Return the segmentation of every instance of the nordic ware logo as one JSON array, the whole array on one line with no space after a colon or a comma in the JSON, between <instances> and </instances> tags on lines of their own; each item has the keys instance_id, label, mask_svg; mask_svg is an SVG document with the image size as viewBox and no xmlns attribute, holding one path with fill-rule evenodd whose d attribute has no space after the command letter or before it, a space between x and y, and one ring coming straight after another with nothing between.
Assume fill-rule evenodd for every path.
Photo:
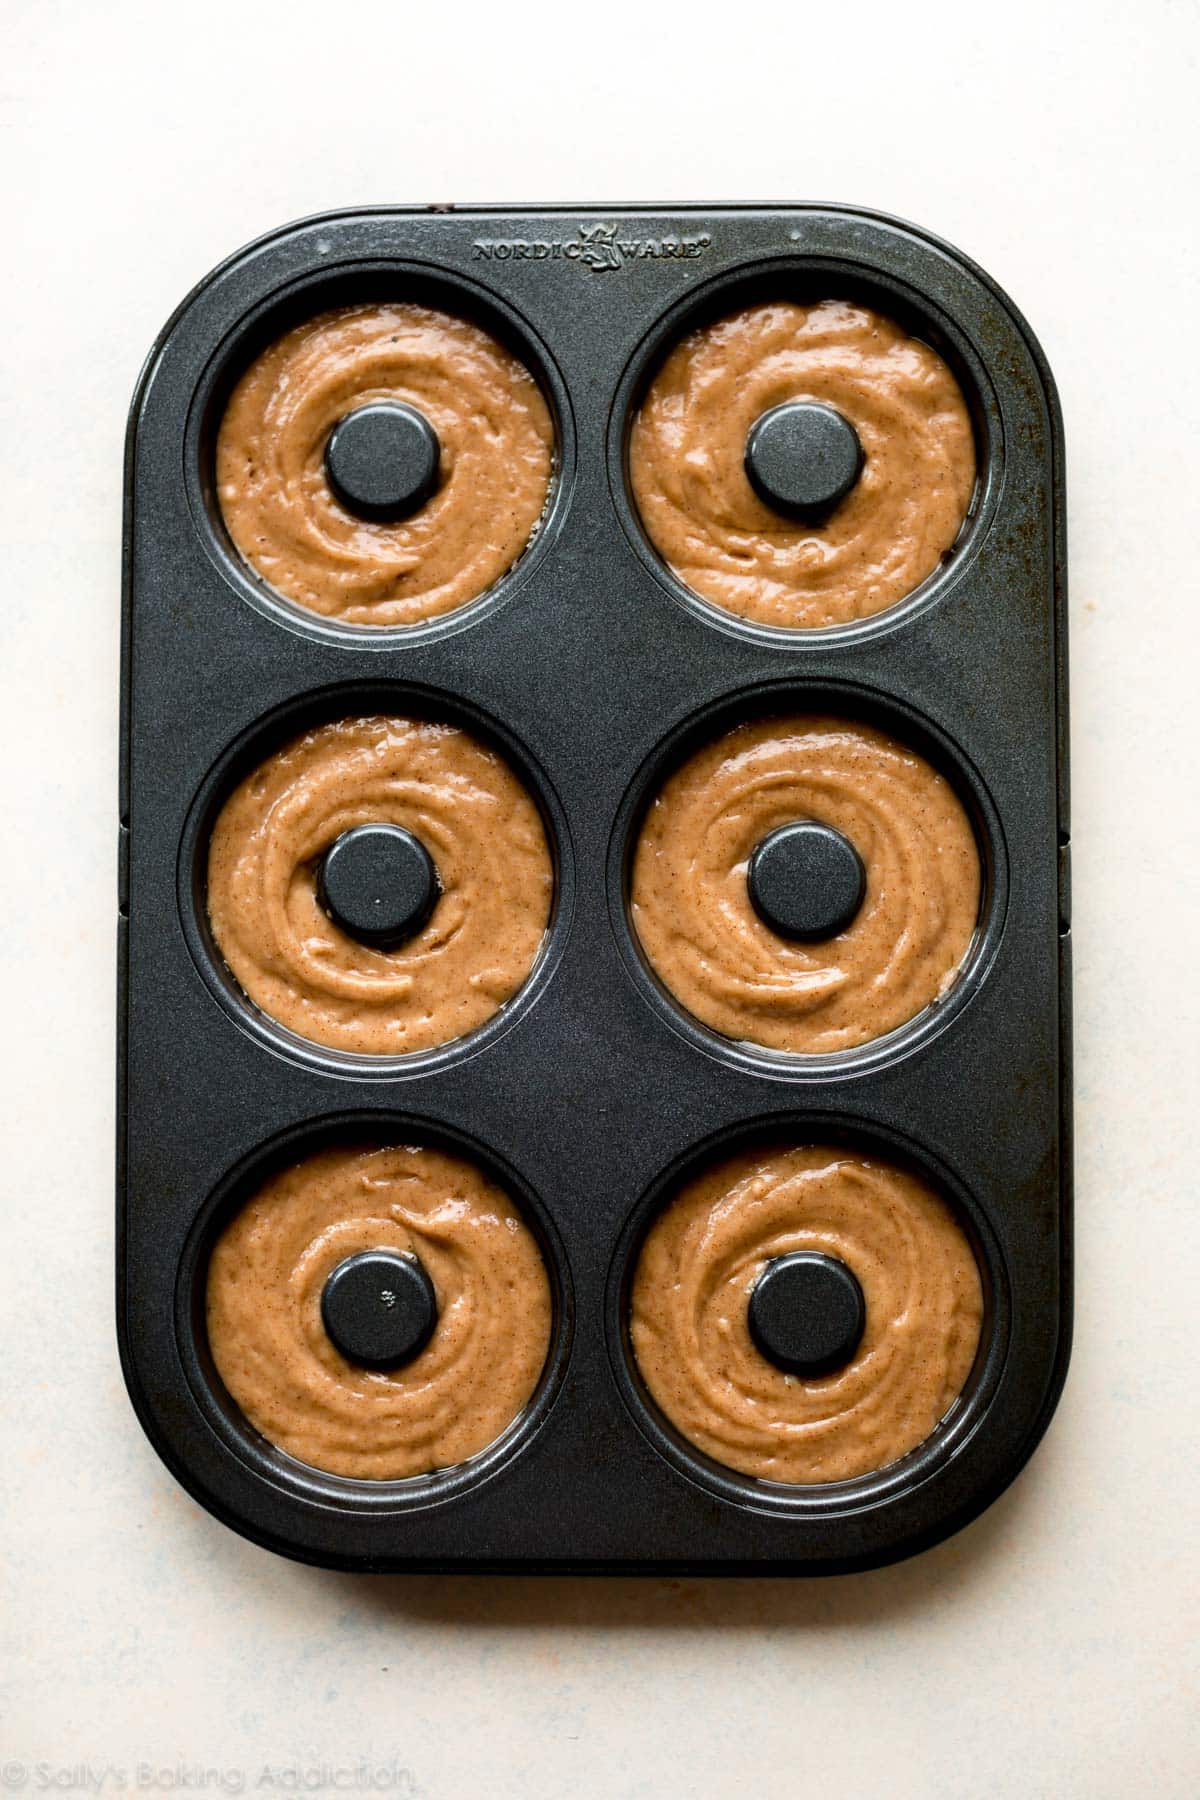
<instances>
[{"instance_id":1,"label":"nordic ware logo","mask_svg":"<svg viewBox=\"0 0 1200 1800\"><path fill-rule=\"evenodd\" d=\"M566 260L578 263L594 271L619 270L628 262L645 259L697 258L711 246L711 236L706 233L691 237L636 238L618 235L619 226L615 223L579 227L577 237L565 240L476 239L472 248L473 260L499 261L516 260Z\"/></svg>"}]
</instances>

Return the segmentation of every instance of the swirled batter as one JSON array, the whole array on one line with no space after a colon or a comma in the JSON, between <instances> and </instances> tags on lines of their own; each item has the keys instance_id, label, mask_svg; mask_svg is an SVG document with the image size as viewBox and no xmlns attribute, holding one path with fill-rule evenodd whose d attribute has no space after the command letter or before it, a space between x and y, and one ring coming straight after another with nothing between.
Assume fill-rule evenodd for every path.
<instances>
[{"instance_id":1,"label":"swirled batter","mask_svg":"<svg viewBox=\"0 0 1200 1800\"><path fill-rule=\"evenodd\" d=\"M279 594L317 613L364 626L404 626L444 614L481 594L501 577L525 549L546 504L555 438L549 409L533 376L506 347L476 324L424 306L396 302L334 309L291 329L250 364L233 391L219 430L216 454L217 493L227 529L240 553ZM441 447L438 490L412 516L394 523L359 519L339 505L326 479L323 456L330 433L347 412L383 400L406 402L424 414L437 432Z\"/></svg>"},{"instance_id":2,"label":"swirled batter","mask_svg":"<svg viewBox=\"0 0 1200 1800\"><path fill-rule=\"evenodd\" d=\"M972 428L964 398L948 366L934 350L864 304L830 299L812 305L780 301L750 306L688 334L668 355L650 386L632 427L629 478L646 532L663 559L689 588L718 606L759 623L787 627L823 627L874 614L903 598L933 573L961 530L972 497L977 469ZM793 401L818 402L836 410L855 427L866 459L856 486L820 526L796 521L774 511L755 493L744 466L747 433L763 412Z\"/></svg>"},{"instance_id":3,"label":"swirled batter","mask_svg":"<svg viewBox=\"0 0 1200 1800\"><path fill-rule=\"evenodd\" d=\"M456 726L395 717L366 717L324 724L299 736L246 777L225 802L212 832L208 860L208 911L215 943L242 989L263 1011L300 1036L333 1049L391 1057L447 1043L479 1027L516 992L532 968L547 929L553 886L552 860L536 804L501 755ZM402 826L421 840L436 866L442 893L423 928L395 951L376 950L344 934L320 906L317 869L324 851L346 830L379 820Z\"/></svg>"},{"instance_id":4,"label":"swirled batter","mask_svg":"<svg viewBox=\"0 0 1200 1800\"><path fill-rule=\"evenodd\" d=\"M552 1319L550 1285L537 1243L507 1195L472 1162L429 1147L325 1150L271 1178L224 1229L212 1251L207 1281L207 1330L212 1357L225 1387L252 1425L272 1443L304 1463L345 1477L394 1481L462 1463L498 1438L529 1402L547 1357ZM327 1277L346 1257L375 1248L417 1255L436 1293L438 1319L431 1340L409 1364L388 1373L365 1369L343 1359L323 1329L320 1300Z\"/></svg>"},{"instance_id":5,"label":"swirled batter","mask_svg":"<svg viewBox=\"0 0 1200 1800\"><path fill-rule=\"evenodd\" d=\"M980 908L980 860L969 819L949 783L919 755L874 728L829 717L814 716L750 721L699 751L668 778L647 812L633 860L631 906L634 926L647 956L666 987L699 1020L728 1037L788 1052L829 1053L859 1045L903 1024L945 993L971 944ZM747 866L757 843L775 828L799 820L815 820L847 836L866 868L866 890L860 911L845 930L822 943L790 942L760 920L747 892Z\"/></svg>"},{"instance_id":6,"label":"swirled batter","mask_svg":"<svg viewBox=\"0 0 1200 1800\"><path fill-rule=\"evenodd\" d=\"M823 1147L744 1151L687 1184L651 1227L640 1255L632 1290L630 1331L638 1368L657 1405L687 1439L716 1461L750 1476L792 1484L824 1483L860 1476L891 1464L926 1439L960 1393L974 1362L982 1323L982 1291L976 1260L947 1203L918 1177L872 1157ZM815 1379L787 1375L758 1353L748 1329L748 1294L769 1260L801 1249L835 1257L852 1269L863 1291L867 1323L858 1349L845 1368Z\"/></svg>"}]
</instances>

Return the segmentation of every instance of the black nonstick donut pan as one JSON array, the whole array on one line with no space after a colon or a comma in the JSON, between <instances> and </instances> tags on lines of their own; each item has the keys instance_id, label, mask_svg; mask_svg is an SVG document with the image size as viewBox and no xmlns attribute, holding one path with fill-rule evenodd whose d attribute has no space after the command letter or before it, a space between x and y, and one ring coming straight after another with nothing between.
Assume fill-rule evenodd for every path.
<instances>
[{"instance_id":1,"label":"black nonstick donut pan","mask_svg":"<svg viewBox=\"0 0 1200 1800\"><path fill-rule=\"evenodd\" d=\"M1053 378L1026 324L986 273L922 229L835 206L507 209L438 207L333 213L277 231L224 262L188 296L159 337L139 382L129 423L125 502L117 1298L122 1365L139 1419L173 1474L215 1515L272 1550L342 1568L824 1573L886 1562L943 1538L996 1498L1031 1454L1058 1400L1069 1350L1071 1253L1069 942L1063 446ZM875 1476L796 1489L731 1474L682 1442L642 1390L627 1340L631 1264L648 1221L682 1174L754 1137L872 1146L925 1172L957 1205L982 1265L986 1306L980 1354L959 1406L920 1448ZM899 1032L837 1057L789 1058L722 1041L669 1003L639 955L626 917L630 841L644 803L674 758L744 716L785 710L843 712L893 730L947 772L973 816L986 870L984 910L966 971L944 1001ZM205 922L203 869L208 827L233 778L308 722L380 709L461 721L501 746L541 804L556 858L556 899L545 951L525 989L486 1028L446 1049L378 1065L302 1044L253 1010L222 966ZM543 1382L513 1430L475 1461L407 1482L356 1483L301 1466L256 1436L220 1386L204 1341L203 1279L214 1229L271 1169L333 1139L449 1144L497 1172L538 1232L554 1286L555 1328ZM796 633L750 625L698 602L655 558L629 498L625 460L629 421L655 360L690 324L755 296L860 294L934 344L953 367L973 411L981 473L967 526L935 575L899 606L848 626ZM223 532L213 492L214 430L232 381L254 352L298 318L363 297L421 299L478 320L510 342L541 382L556 422L552 497L532 545L488 595L427 625L388 631L339 626L277 599L241 562ZM389 490L353 432L338 452L339 477L367 509L418 499L428 476L419 423L390 420L408 460ZM823 505L854 477L853 452L821 419L771 425L759 475L784 507L814 494L789 476L788 431L828 444ZM362 899L354 881L376 852L414 861L404 844L361 847L331 879L349 916ZM854 1304L819 1267L780 1283L825 1294L836 1336ZM350 1280L330 1315L353 1342L376 1343ZM762 893L787 912L787 868L762 872ZM846 903L835 845L827 913ZM787 1334L763 1299L761 1332ZM405 908L423 905L420 869Z\"/></svg>"}]
</instances>

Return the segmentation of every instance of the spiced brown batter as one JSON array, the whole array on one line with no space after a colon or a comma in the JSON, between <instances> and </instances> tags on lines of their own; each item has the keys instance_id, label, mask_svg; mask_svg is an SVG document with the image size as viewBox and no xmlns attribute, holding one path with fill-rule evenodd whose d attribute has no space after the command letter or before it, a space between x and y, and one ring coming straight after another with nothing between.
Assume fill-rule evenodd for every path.
<instances>
[{"instance_id":1,"label":"spiced brown batter","mask_svg":"<svg viewBox=\"0 0 1200 1800\"><path fill-rule=\"evenodd\" d=\"M342 308L321 315L287 332L252 363L234 389L219 430L216 457L218 497L227 528L239 552L278 593L317 613L364 626L404 626L452 611L492 586L524 551L546 504L555 436L548 407L533 376L502 344L475 324L424 306L396 303ZM391 524L359 519L339 505L327 483L323 458L330 431L350 410L380 400L402 401L422 412L441 441L439 486L428 502L408 518Z\"/></svg>"},{"instance_id":2,"label":"spiced brown batter","mask_svg":"<svg viewBox=\"0 0 1200 1800\"><path fill-rule=\"evenodd\" d=\"M971 1247L945 1201L916 1176L868 1156L822 1147L745 1151L689 1182L653 1224L640 1255L632 1291L631 1336L638 1367L654 1400L682 1434L713 1459L750 1476L794 1485L844 1480L886 1467L925 1440L955 1402L973 1366L983 1321L981 1282ZM747 1296L769 1260L801 1249L835 1257L852 1269L864 1293L866 1321L862 1342L847 1366L824 1377L804 1378L785 1374L757 1351L747 1326Z\"/></svg>"},{"instance_id":3,"label":"spiced brown batter","mask_svg":"<svg viewBox=\"0 0 1200 1800\"><path fill-rule=\"evenodd\" d=\"M212 832L208 862L208 910L214 938L232 973L251 1000L292 1032L324 1046L376 1056L392 1056L444 1044L480 1026L514 994L530 972L547 930L553 883L551 856L536 804L500 755L456 726L391 716L340 720L305 732L246 777L225 802ZM319 858L343 831L378 820L402 826L420 839L436 865L442 892L424 928L393 952L370 948L341 932L319 904L317 882Z\"/></svg>"},{"instance_id":4,"label":"spiced brown batter","mask_svg":"<svg viewBox=\"0 0 1200 1800\"><path fill-rule=\"evenodd\" d=\"M934 350L870 308L844 299L805 305L782 300L748 307L690 333L670 352L651 384L633 425L629 455L630 482L647 534L668 565L698 595L735 614L772 626L820 628L877 613L911 592L933 572L960 532L974 490L976 463L971 423L962 394L948 367ZM855 427L866 459L858 483L819 527L775 513L753 490L744 467L747 434L762 413L792 400L816 402L833 408Z\"/></svg>"},{"instance_id":5,"label":"spiced brown batter","mask_svg":"<svg viewBox=\"0 0 1200 1800\"><path fill-rule=\"evenodd\" d=\"M213 1250L207 1281L207 1329L213 1360L227 1390L253 1426L274 1444L303 1462L341 1476L395 1481L461 1463L497 1439L528 1403L547 1357L552 1317L549 1281L536 1241L506 1194L470 1161L428 1147L326 1150L273 1177L224 1229ZM432 1282L439 1315L431 1340L408 1365L384 1374L344 1360L323 1329L320 1298L328 1275L347 1257L374 1248L416 1255Z\"/></svg>"},{"instance_id":6,"label":"spiced brown batter","mask_svg":"<svg viewBox=\"0 0 1200 1800\"><path fill-rule=\"evenodd\" d=\"M633 924L650 962L670 992L701 1021L728 1037L788 1052L825 1053L851 1048L900 1026L944 994L971 944L980 907L980 860L969 819L949 783L920 756L878 730L829 716L762 719L738 727L694 755L668 778L646 814L633 861L631 900ZM760 840L781 825L808 818L836 829L852 842L866 868L866 897L847 929L823 942L794 942L778 936L759 918L747 890L748 861Z\"/></svg>"}]
</instances>

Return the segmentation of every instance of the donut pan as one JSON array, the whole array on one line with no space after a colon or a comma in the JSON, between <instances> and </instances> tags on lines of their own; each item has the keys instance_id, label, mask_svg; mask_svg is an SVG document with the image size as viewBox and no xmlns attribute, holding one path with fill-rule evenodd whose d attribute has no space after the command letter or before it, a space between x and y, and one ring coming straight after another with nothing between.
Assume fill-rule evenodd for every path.
<instances>
[{"instance_id":1,"label":"donut pan","mask_svg":"<svg viewBox=\"0 0 1200 1800\"><path fill-rule=\"evenodd\" d=\"M705 208L388 209L330 214L277 231L224 262L183 301L154 346L132 402L125 471L117 1292L122 1367L139 1419L174 1476L217 1517L274 1551L345 1568L828 1573L890 1561L943 1538L992 1502L1025 1463L1046 1426L1063 1382L1070 1337L1070 1051L1063 446L1054 382L1027 325L986 273L925 231L863 211L821 205ZM914 1166L949 1196L975 1245L986 1298L981 1350L960 1403L922 1446L873 1477L798 1489L733 1474L683 1443L643 1391L626 1335L632 1260L654 1211L685 1172L753 1139L851 1143ZM842 713L894 731L948 774L974 821L986 879L980 926L962 976L941 1004L862 1050L808 1058L761 1052L720 1039L669 1003L640 955L627 918L631 837L654 785L682 753L738 719L781 711ZM243 1000L211 942L203 900L207 831L233 777L307 723L379 710L459 721L501 746L541 806L555 855L556 897L545 949L523 991L479 1032L444 1049L376 1063L291 1039ZM367 1138L459 1148L500 1176L539 1235L555 1298L551 1353L540 1386L512 1431L471 1463L407 1482L355 1482L301 1466L256 1436L223 1390L206 1347L202 1293L216 1227L269 1170L324 1142ZM847 626L792 632L745 623L694 598L656 558L629 498L625 453L631 416L656 360L694 321L761 296L863 296L941 350L972 410L980 476L967 526L934 575L901 605ZM214 502L214 430L233 379L255 351L299 318L370 297L423 300L480 322L509 342L541 382L558 442L551 497L530 548L481 599L429 623L387 631L329 622L277 598L237 559Z\"/></svg>"}]
</instances>

